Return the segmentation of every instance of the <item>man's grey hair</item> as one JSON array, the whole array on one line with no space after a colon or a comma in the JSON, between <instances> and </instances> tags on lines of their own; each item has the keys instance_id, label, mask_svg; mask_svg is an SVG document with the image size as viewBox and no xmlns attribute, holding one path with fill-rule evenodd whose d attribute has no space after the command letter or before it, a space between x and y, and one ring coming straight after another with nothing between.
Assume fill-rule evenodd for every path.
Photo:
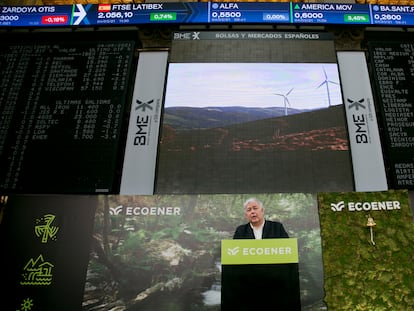
<instances>
[{"instance_id":1,"label":"man's grey hair","mask_svg":"<svg viewBox=\"0 0 414 311\"><path fill-rule=\"evenodd\" d=\"M258 199L253 197L248 199L247 199L243 205L245 209L246 208L248 204L254 202L258 204L260 208L261 207L263 210L264 208L263 203Z\"/></svg>"}]
</instances>

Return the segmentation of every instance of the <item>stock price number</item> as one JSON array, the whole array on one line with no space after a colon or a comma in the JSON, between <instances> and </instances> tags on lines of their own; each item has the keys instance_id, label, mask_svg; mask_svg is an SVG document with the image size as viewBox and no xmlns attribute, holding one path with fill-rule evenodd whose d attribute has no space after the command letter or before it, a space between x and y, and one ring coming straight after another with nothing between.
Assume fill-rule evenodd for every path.
<instances>
[{"instance_id":1,"label":"stock price number","mask_svg":"<svg viewBox=\"0 0 414 311\"><path fill-rule=\"evenodd\" d=\"M320 12L295 12L294 14L294 18L299 19L322 19L324 18L324 14Z\"/></svg>"},{"instance_id":2,"label":"stock price number","mask_svg":"<svg viewBox=\"0 0 414 311\"><path fill-rule=\"evenodd\" d=\"M17 21L19 20L19 16L15 15L0 15L0 22L9 21Z\"/></svg>"},{"instance_id":3,"label":"stock price number","mask_svg":"<svg viewBox=\"0 0 414 311\"><path fill-rule=\"evenodd\" d=\"M219 18L217 19L224 18L241 18L242 14L241 12L235 11L213 11L212 14L212 18Z\"/></svg>"},{"instance_id":4,"label":"stock price number","mask_svg":"<svg viewBox=\"0 0 414 311\"><path fill-rule=\"evenodd\" d=\"M8 26L12 25L12 23L19 20L19 16L15 15L1 15L0 18L0 25L4 26Z\"/></svg>"},{"instance_id":5,"label":"stock price number","mask_svg":"<svg viewBox=\"0 0 414 311\"><path fill-rule=\"evenodd\" d=\"M375 21L384 22L392 22L394 21L399 22L402 20L402 16L398 14L380 14L376 13L378 14L374 14L374 16L373 16Z\"/></svg>"},{"instance_id":6,"label":"stock price number","mask_svg":"<svg viewBox=\"0 0 414 311\"><path fill-rule=\"evenodd\" d=\"M129 12L99 12L98 15L98 19L107 19L120 18L118 19L125 18L132 18L133 16L133 12Z\"/></svg>"}]
</instances>

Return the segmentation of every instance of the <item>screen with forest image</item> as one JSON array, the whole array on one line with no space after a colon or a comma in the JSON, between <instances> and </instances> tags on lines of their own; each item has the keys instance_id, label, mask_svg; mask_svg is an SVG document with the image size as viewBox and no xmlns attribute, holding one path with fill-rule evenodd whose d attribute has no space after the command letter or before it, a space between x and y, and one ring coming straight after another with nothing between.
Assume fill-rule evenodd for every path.
<instances>
[{"instance_id":1,"label":"screen with forest image","mask_svg":"<svg viewBox=\"0 0 414 311\"><path fill-rule=\"evenodd\" d=\"M83 301L83 310L138 310L221 311L222 270L221 259L221 241L231 239L237 226L246 223L243 205L251 196L261 200L265 208L266 218L281 222L290 237L298 240L300 296L302 310L324 310L323 271L320 231L316 194L302 193L275 194L169 195L135 196L112 195L100 196L96 209L94 229Z\"/></svg>"}]
</instances>

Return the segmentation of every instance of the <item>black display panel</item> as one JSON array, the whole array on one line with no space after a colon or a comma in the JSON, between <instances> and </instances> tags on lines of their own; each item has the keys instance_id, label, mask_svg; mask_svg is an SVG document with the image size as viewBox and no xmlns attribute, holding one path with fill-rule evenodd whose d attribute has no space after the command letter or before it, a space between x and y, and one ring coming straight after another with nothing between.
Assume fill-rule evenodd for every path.
<instances>
[{"instance_id":1,"label":"black display panel","mask_svg":"<svg viewBox=\"0 0 414 311\"><path fill-rule=\"evenodd\" d=\"M4 269L1 280L3 288L0 294L0 310L53 310L70 311L81 310L83 288L85 283L93 225L93 220L98 199L96 195L53 195L48 196L38 195L14 195L10 196L0 196L0 243L2 247L0 263Z\"/></svg>"},{"instance_id":2,"label":"black display panel","mask_svg":"<svg viewBox=\"0 0 414 311\"><path fill-rule=\"evenodd\" d=\"M129 84L135 46L135 42L129 33L49 33L16 35L2 38L2 44L0 48L0 111L1 115L0 132L0 189L7 192L42 193L78 193L113 192L116 188L116 172L119 155L118 149L125 106L129 93Z\"/></svg>"},{"instance_id":3,"label":"black display panel","mask_svg":"<svg viewBox=\"0 0 414 311\"><path fill-rule=\"evenodd\" d=\"M414 91L412 87L414 82L414 39L406 39L387 41L378 41L372 40L367 43L370 59L371 70L374 78L378 104L379 107L385 155L389 174L388 178L393 189L414 189L414 159L413 155L414 139L414 109L413 105L414 95Z\"/></svg>"}]
</instances>

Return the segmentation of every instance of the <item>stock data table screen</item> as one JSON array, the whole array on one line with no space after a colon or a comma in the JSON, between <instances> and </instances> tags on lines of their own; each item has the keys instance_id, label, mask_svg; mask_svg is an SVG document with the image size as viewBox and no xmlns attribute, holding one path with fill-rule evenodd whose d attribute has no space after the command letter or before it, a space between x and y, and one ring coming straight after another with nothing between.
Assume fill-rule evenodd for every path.
<instances>
[{"instance_id":1,"label":"stock data table screen","mask_svg":"<svg viewBox=\"0 0 414 311\"><path fill-rule=\"evenodd\" d=\"M384 148L387 154L387 158L389 162L390 176L394 188L414 189L414 160L413 156L414 138L414 109L413 105L414 97L414 92L412 88L414 81L414 41L395 41L391 42L383 41L373 41L368 44L372 67L378 98L385 137L384 142Z\"/></svg>"},{"instance_id":2,"label":"stock data table screen","mask_svg":"<svg viewBox=\"0 0 414 311\"><path fill-rule=\"evenodd\" d=\"M105 34L108 39L99 39L98 35L76 34L76 41L67 34L54 35L49 33L47 37L17 36L2 39L0 50L0 110L1 114L0 133L0 189L4 191L17 192L41 192L45 193L68 192L82 193L109 192L113 191L122 121L127 95L135 42L126 38L110 39L111 35Z\"/></svg>"}]
</instances>

